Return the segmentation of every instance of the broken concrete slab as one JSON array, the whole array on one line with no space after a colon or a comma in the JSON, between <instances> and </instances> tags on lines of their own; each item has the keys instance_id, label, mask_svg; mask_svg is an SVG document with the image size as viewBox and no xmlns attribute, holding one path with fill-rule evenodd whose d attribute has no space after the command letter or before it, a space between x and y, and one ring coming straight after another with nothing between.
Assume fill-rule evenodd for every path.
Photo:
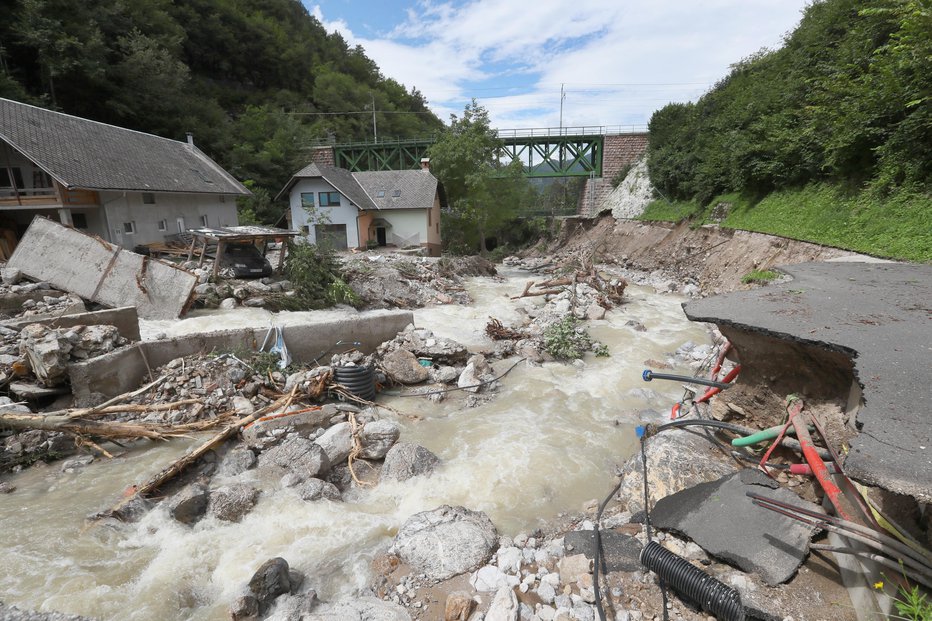
<instances>
[{"instance_id":1,"label":"broken concrete slab","mask_svg":"<svg viewBox=\"0 0 932 621\"><path fill-rule=\"evenodd\" d=\"M55 327L68 328L78 325L112 325L116 327L120 335L130 341L137 341L141 339L136 307L128 306L118 308L51 316L36 316L13 319L1 322L0 325L15 330L20 330L27 325L36 323L44 325L54 324Z\"/></svg>"},{"instance_id":2,"label":"broken concrete slab","mask_svg":"<svg viewBox=\"0 0 932 621\"><path fill-rule=\"evenodd\" d=\"M18 269L31 278L48 282L55 287L108 306L136 306L140 317L147 319L171 319L179 317L187 307L198 278L193 274L170 264L139 255L122 248L41 217L36 217L21 239L7 265Z\"/></svg>"},{"instance_id":3,"label":"broken concrete slab","mask_svg":"<svg viewBox=\"0 0 932 621\"><path fill-rule=\"evenodd\" d=\"M745 572L758 574L768 585L774 586L790 579L808 554L810 538L816 529L783 515L754 504L746 492L752 492L819 512L821 508L798 497L795 493L780 487L762 473L749 468L710 483L703 483L676 493L658 501L651 513L651 522L656 528L676 532L689 538L711 555L734 564Z\"/></svg>"},{"instance_id":4,"label":"broken concrete slab","mask_svg":"<svg viewBox=\"0 0 932 621\"><path fill-rule=\"evenodd\" d=\"M778 268L792 277L790 281L685 303L684 309L689 320L714 323L738 350L743 362L742 379L760 366L763 375L772 373L765 366L773 363L774 351L754 353L762 338L786 345L787 357L796 356L790 364L781 364L778 379L789 392L808 394L807 388L814 370L838 369L835 398L846 395L853 377L864 394L857 416L858 433L843 464L848 475L864 483L932 503L932 420L919 405L928 400L928 388L932 383L932 365L928 364L932 339L932 323L929 318L932 295L932 265L893 263L807 263Z\"/></svg>"},{"instance_id":5,"label":"broken concrete slab","mask_svg":"<svg viewBox=\"0 0 932 621\"><path fill-rule=\"evenodd\" d=\"M82 363L74 363L69 366L69 376L73 393L78 403L89 403L94 393L110 397L135 389L148 375L149 371L178 358L202 352L228 352L240 349L259 350L268 328L245 328L238 330L194 334L153 341L143 341ZM294 361L299 362L316 360L339 340L358 343L357 348L364 353L372 352L382 343L393 338L409 324L413 322L413 314L409 311L370 311L339 319L328 318L283 328L283 338Z\"/></svg>"},{"instance_id":6,"label":"broken concrete slab","mask_svg":"<svg viewBox=\"0 0 932 621\"><path fill-rule=\"evenodd\" d=\"M603 569L608 572L621 571L629 572L641 570L643 568L639 560L642 546L636 538L611 530L600 530L600 539L602 547ZM564 546L568 553L583 553L587 559L594 560L595 554L595 530L582 530L567 533L564 537Z\"/></svg>"}]
</instances>

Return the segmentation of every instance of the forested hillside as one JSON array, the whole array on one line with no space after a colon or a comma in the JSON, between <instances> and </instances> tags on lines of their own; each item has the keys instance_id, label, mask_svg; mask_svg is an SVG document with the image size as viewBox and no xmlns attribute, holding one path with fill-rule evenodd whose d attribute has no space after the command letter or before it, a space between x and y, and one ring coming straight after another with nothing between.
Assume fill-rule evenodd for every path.
<instances>
[{"instance_id":1,"label":"forested hillside","mask_svg":"<svg viewBox=\"0 0 932 621\"><path fill-rule=\"evenodd\" d=\"M418 136L439 130L443 124L427 108L423 95L383 76L360 47L350 48L339 34L329 34L298 0L130 0L15 0L0 21L0 96L183 141L186 131L193 132L198 146L239 177L274 193L308 157L307 146L314 140L354 141L373 138L371 107L374 100L379 137ZM265 193L260 190L259 209L264 209Z\"/></svg>"},{"instance_id":2,"label":"forested hillside","mask_svg":"<svg viewBox=\"0 0 932 621\"><path fill-rule=\"evenodd\" d=\"M808 6L800 24L779 50L762 52L735 65L731 73L696 103L672 103L654 113L650 122L649 164L651 179L662 195L671 201L689 201L700 210L720 194L732 192L743 213L736 214L731 224L754 225L757 229L795 237L793 220L811 208L816 231L828 225L853 227L854 220L889 216L904 236L917 235L926 247L923 252L903 255L866 242L855 249L893 256L932 257L930 191L932 187L932 0L822 0ZM781 203L796 205L779 217L789 220L772 225L764 207L751 214L762 198L779 194ZM834 230L830 240L813 239L845 246L845 238L857 232ZM888 230L882 235L893 240L898 231ZM823 212L837 206L837 214ZM896 205L885 214L886 204Z\"/></svg>"}]
</instances>

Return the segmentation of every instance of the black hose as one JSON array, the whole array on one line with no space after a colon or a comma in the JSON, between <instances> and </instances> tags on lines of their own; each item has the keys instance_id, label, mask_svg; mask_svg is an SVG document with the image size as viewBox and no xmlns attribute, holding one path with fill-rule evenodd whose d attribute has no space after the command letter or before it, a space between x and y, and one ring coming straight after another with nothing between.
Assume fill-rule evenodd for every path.
<instances>
[{"instance_id":1,"label":"black hose","mask_svg":"<svg viewBox=\"0 0 932 621\"><path fill-rule=\"evenodd\" d=\"M649 369L645 369L642 375L644 381L649 382L654 379L669 380L678 381L724 389L731 387L731 384L698 378L697 377L671 374L655 373Z\"/></svg>"},{"instance_id":2,"label":"black hose","mask_svg":"<svg viewBox=\"0 0 932 621\"><path fill-rule=\"evenodd\" d=\"M699 606L706 612L723 621L745 621L745 611L737 591L714 578L656 542L651 540L640 553L640 563L654 572L678 594Z\"/></svg>"}]
</instances>

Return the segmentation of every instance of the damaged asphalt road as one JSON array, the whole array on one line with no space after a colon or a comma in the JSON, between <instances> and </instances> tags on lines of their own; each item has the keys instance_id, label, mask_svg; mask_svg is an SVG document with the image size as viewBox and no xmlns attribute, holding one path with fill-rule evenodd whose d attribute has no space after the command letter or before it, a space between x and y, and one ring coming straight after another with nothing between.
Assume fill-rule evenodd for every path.
<instances>
[{"instance_id":1,"label":"damaged asphalt road","mask_svg":"<svg viewBox=\"0 0 932 621\"><path fill-rule=\"evenodd\" d=\"M932 266L894 263L828 263L803 264L779 268L793 279L748 291L735 292L683 304L689 320L715 323L737 345L736 332L764 334L818 348L834 350L852 359L854 376L864 395L856 420L860 432L853 440L844 463L846 473L856 480L932 502L932 421L925 411L932 379Z\"/></svg>"}]
</instances>

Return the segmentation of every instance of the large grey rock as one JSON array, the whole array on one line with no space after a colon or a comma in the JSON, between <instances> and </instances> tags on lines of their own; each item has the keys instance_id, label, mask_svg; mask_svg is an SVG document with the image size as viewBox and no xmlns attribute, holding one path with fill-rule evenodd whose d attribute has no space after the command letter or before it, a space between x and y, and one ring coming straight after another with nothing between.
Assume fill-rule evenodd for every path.
<instances>
[{"instance_id":1,"label":"large grey rock","mask_svg":"<svg viewBox=\"0 0 932 621\"><path fill-rule=\"evenodd\" d=\"M810 539L816 528L756 505L746 493L751 492L821 513L821 509L816 505L800 498L790 490L780 487L762 473L749 468L709 483L700 484L667 497L657 502L651 513L652 524L656 527L684 534L710 554L734 564L744 571L757 574L769 585L774 586L790 579L808 554Z\"/></svg>"},{"instance_id":2,"label":"large grey rock","mask_svg":"<svg viewBox=\"0 0 932 621\"><path fill-rule=\"evenodd\" d=\"M169 512L176 521L186 524L192 524L199 520L205 514L208 505L209 495L207 488L203 484L193 483L186 486L173 496L169 505Z\"/></svg>"},{"instance_id":3,"label":"large grey rock","mask_svg":"<svg viewBox=\"0 0 932 621\"><path fill-rule=\"evenodd\" d=\"M416 356L409 351L402 349L398 349L385 355L382 361L382 367L386 373L396 380L404 384L417 384L423 382L429 378L429 370L420 364Z\"/></svg>"},{"instance_id":4,"label":"large grey rock","mask_svg":"<svg viewBox=\"0 0 932 621\"><path fill-rule=\"evenodd\" d=\"M367 459L383 459L400 436L400 428L397 423L387 420L376 420L366 424L360 433L360 442L362 446L360 457Z\"/></svg>"},{"instance_id":5,"label":"large grey rock","mask_svg":"<svg viewBox=\"0 0 932 621\"><path fill-rule=\"evenodd\" d=\"M431 473L440 461L438 457L426 448L410 443L398 442L386 454L381 474L382 479L403 481L419 475Z\"/></svg>"},{"instance_id":6,"label":"large grey rock","mask_svg":"<svg viewBox=\"0 0 932 621\"><path fill-rule=\"evenodd\" d=\"M482 387L481 383L484 377L490 376L491 372L491 368L483 355L477 354L470 358L465 368L458 378L457 385L468 392L477 393Z\"/></svg>"},{"instance_id":7,"label":"large grey rock","mask_svg":"<svg viewBox=\"0 0 932 621\"><path fill-rule=\"evenodd\" d=\"M307 437L322 427L326 427L332 417L339 412L334 404L327 404L317 409L312 409L308 411L304 411L287 416L279 416L265 420L257 421L243 430L242 435L245 443L250 447L261 448L267 443L268 436L281 429L292 429L300 435ZM300 406L291 406L289 409L298 410L307 409Z\"/></svg>"},{"instance_id":8,"label":"large grey rock","mask_svg":"<svg viewBox=\"0 0 932 621\"><path fill-rule=\"evenodd\" d=\"M345 462L353 448L353 439L350 422L343 422L332 426L317 438L314 442L322 448L330 464L336 464Z\"/></svg>"},{"instance_id":9,"label":"large grey rock","mask_svg":"<svg viewBox=\"0 0 932 621\"><path fill-rule=\"evenodd\" d=\"M249 485L241 484L234 484L211 491L208 503L208 513L212 516L224 521L237 522L256 505L259 494L259 490Z\"/></svg>"},{"instance_id":10,"label":"large grey rock","mask_svg":"<svg viewBox=\"0 0 932 621\"><path fill-rule=\"evenodd\" d=\"M683 430L674 429L663 432L649 438L646 445L649 495L651 506L666 496L701 483L709 482L736 471L731 462L725 461L715 447L705 439ZM627 461L622 470L623 481L618 496L626 499L628 511L635 513L643 509L643 484L641 455L639 451Z\"/></svg>"},{"instance_id":11,"label":"large grey rock","mask_svg":"<svg viewBox=\"0 0 932 621\"><path fill-rule=\"evenodd\" d=\"M19 353L25 357L31 370L42 385L53 386L63 383L68 377L67 367L73 345L64 335L63 331L48 328L40 324L31 324L24 327L20 332Z\"/></svg>"},{"instance_id":12,"label":"large grey rock","mask_svg":"<svg viewBox=\"0 0 932 621\"><path fill-rule=\"evenodd\" d=\"M286 560L280 557L276 557L264 562L249 581L249 590L258 602L260 614L265 612L279 595L290 592L291 586L289 572L289 566Z\"/></svg>"},{"instance_id":13,"label":"large grey rock","mask_svg":"<svg viewBox=\"0 0 932 621\"><path fill-rule=\"evenodd\" d=\"M317 610L303 617L301 621L411 621L411 617L404 608L397 604L372 597L360 597L356 598L340 600L334 603L323 605Z\"/></svg>"},{"instance_id":14,"label":"large grey rock","mask_svg":"<svg viewBox=\"0 0 932 621\"><path fill-rule=\"evenodd\" d=\"M244 595L237 598L231 606L230 615L231 621L258 621L259 617L259 606L258 601L253 595Z\"/></svg>"},{"instance_id":15,"label":"large grey rock","mask_svg":"<svg viewBox=\"0 0 932 621\"><path fill-rule=\"evenodd\" d=\"M304 479L314 477L329 470L330 463L323 448L309 439L298 436L293 436L286 439L279 444L261 453L258 460L259 468L273 475L281 476L287 472L291 472Z\"/></svg>"},{"instance_id":16,"label":"large grey rock","mask_svg":"<svg viewBox=\"0 0 932 621\"><path fill-rule=\"evenodd\" d=\"M23 279L23 275L20 269L5 267L0 269L0 279L2 279L3 284L10 285L16 285Z\"/></svg>"},{"instance_id":17,"label":"large grey rock","mask_svg":"<svg viewBox=\"0 0 932 621\"><path fill-rule=\"evenodd\" d=\"M474 570L490 559L498 538L498 533L491 521L485 513L469 510L464 507L443 505L437 509L413 515L402 525L393 542L390 551L412 567L416 573L422 573L432 580L442 580Z\"/></svg>"}]
</instances>

